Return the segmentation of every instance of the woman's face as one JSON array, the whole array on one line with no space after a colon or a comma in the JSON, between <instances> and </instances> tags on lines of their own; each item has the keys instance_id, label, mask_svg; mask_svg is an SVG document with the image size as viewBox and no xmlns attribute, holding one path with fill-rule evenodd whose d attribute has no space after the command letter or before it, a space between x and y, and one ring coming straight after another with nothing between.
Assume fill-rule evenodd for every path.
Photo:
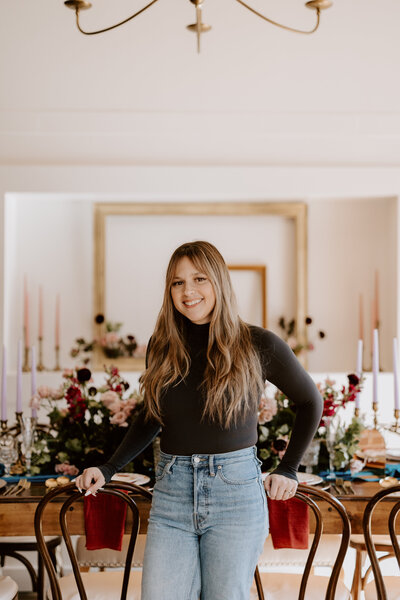
<instances>
[{"instance_id":1,"label":"woman's face","mask_svg":"<svg viewBox=\"0 0 400 600\"><path fill-rule=\"evenodd\" d=\"M195 266L189 258L185 256L178 261L171 287L171 295L174 306L184 316L194 323L200 325L210 322L216 299L213 287L207 276L204 272L199 272Z\"/></svg>"}]
</instances>

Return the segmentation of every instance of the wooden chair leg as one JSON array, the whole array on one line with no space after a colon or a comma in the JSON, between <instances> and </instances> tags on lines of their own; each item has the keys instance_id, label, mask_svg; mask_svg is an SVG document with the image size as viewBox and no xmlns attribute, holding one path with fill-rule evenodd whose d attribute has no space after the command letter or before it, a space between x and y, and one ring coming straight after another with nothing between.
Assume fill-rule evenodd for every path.
<instances>
[{"instance_id":1,"label":"wooden chair leg","mask_svg":"<svg viewBox=\"0 0 400 600\"><path fill-rule=\"evenodd\" d=\"M357 548L356 553L356 558L355 563L354 574L351 589L351 594L352 600L359 600L360 596L362 575L362 564L363 552Z\"/></svg>"},{"instance_id":2,"label":"wooden chair leg","mask_svg":"<svg viewBox=\"0 0 400 600\"><path fill-rule=\"evenodd\" d=\"M259 571L258 566L257 566L255 571L254 578L255 580L258 597L259 600L265 600L264 591L263 593L263 588Z\"/></svg>"},{"instance_id":3,"label":"wooden chair leg","mask_svg":"<svg viewBox=\"0 0 400 600\"><path fill-rule=\"evenodd\" d=\"M43 560L39 552L38 553L38 559L37 590L37 600L45 600L45 593L44 589L45 585L45 580L44 565Z\"/></svg>"}]
</instances>

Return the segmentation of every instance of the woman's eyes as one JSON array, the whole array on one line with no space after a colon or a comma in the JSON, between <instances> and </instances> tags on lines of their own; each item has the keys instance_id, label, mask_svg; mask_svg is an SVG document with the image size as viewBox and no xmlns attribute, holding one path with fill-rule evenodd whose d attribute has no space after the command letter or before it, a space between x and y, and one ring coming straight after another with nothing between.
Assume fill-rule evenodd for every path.
<instances>
[{"instance_id":1,"label":"woman's eyes","mask_svg":"<svg viewBox=\"0 0 400 600\"><path fill-rule=\"evenodd\" d=\"M194 278L194 281L201 283L208 280L206 279L208 278L201 276L197 276L199 277ZM183 285L185 282L181 280L177 280L179 281L175 281L172 283L172 287L175 287Z\"/></svg>"}]
</instances>

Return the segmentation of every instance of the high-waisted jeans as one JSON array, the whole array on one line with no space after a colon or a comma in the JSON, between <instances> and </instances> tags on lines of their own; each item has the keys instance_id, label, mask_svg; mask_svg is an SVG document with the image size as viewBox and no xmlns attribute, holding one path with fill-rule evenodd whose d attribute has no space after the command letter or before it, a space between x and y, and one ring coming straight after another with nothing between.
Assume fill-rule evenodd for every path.
<instances>
[{"instance_id":1,"label":"high-waisted jeans","mask_svg":"<svg viewBox=\"0 0 400 600\"><path fill-rule=\"evenodd\" d=\"M252 447L232 452L210 455L174 456L162 452L156 471L156 482L148 529L142 580L142 600L230 600L248 600L255 568L268 531L268 517L266 497L261 477L260 462L256 456L256 449Z\"/></svg>"}]
</instances>

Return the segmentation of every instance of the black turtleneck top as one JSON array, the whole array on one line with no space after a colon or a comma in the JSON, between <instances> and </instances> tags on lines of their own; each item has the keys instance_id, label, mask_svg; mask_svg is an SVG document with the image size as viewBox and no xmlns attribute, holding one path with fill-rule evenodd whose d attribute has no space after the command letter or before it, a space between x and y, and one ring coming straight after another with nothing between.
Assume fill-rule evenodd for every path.
<instances>
[{"instance_id":1,"label":"black turtleneck top","mask_svg":"<svg viewBox=\"0 0 400 600\"><path fill-rule=\"evenodd\" d=\"M206 354L208 342L209 324L196 325L187 320L186 334L187 346L191 361L190 370L186 378L166 391L161 404L163 427L156 421L146 419L143 409L132 423L119 447L107 463L99 467L107 482L117 472L144 450L161 430L160 446L163 452L174 455L216 454L238 450L255 445L257 441L257 410L258 402L254 402L254 410L249 412L236 424L225 430L218 424L202 418L204 401L200 388L206 364ZM297 409L295 422L289 444L282 461L274 472L295 479L298 466L304 453L312 439L319 424L322 412L322 399L314 383L297 359L288 345L280 338L271 332L255 326L250 326L253 344L259 356L264 380L271 382L295 403Z\"/></svg>"}]
</instances>

